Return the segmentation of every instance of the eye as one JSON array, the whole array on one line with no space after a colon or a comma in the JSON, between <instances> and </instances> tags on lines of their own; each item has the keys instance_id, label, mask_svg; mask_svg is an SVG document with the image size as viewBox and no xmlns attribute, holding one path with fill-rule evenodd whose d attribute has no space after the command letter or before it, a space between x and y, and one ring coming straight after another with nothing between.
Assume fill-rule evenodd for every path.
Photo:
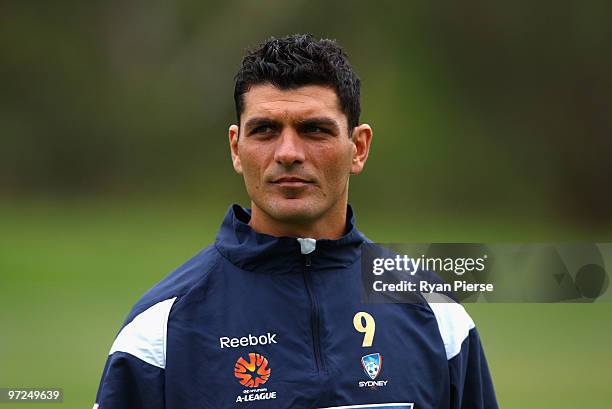
<instances>
[{"instance_id":1,"label":"eye","mask_svg":"<svg viewBox=\"0 0 612 409\"><path fill-rule=\"evenodd\" d=\"M259 140L264 140L271 139L276 133L276 128L272 125L261 125L253 127L248 133L248 136L255 138Z\"/></svg>"},{"instance_id":2,"label":"eye","mask_svg":"<svg viewBox=\"0 0 612 409\"><path fill-rule=\"evenodd\" d=\"M272 129L270 126L264 125L263 126L255 127L257 128L253 129L251 133L254 134L263 134L268 133L272 131Z\"/></svg>"},{"instance_id":3,"label":"eye","mask_svg":"<svg viewBox=\"0 0 612 409\"><path fill-rule=\"evenodd\" d=\"M309 125L304 128L304 132L309 133L329 133L331 132L327 129L322 127L312 125L312 126Z\"/></svg>"}]
</instances>

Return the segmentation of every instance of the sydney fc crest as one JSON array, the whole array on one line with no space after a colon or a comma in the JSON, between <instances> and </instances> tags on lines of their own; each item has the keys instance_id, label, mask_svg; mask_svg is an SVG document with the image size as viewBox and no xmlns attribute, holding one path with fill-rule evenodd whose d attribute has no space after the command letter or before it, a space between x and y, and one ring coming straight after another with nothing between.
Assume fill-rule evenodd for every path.
<instances>
[{"instance_id":1,"label":"sydney fc crest","mask_svg":"<svg viewBox=\"0 0 612 409\"><path fill-rule=\"evenodd\" d=\"M375 380L381 372L382 368L382 355L379 353L374 353L361 357L361 363L364 370L371 380Z\"/></svg>"},{"instance_id":2,"label":"sydney fc crest","mask_svg":"<svg viewBox=\"0 0 612 409\"><path fill-rule=\"evenodd\" d=\"M373 354L366 355L361 358L361 365L364 371L370 379L366 381L359 381L358 384L360 388L367 387L374 389L386 386L389 380L374 380L378 377L382 370L382 355L379 353L371 353Z\"/></svg>"}]
</instances>

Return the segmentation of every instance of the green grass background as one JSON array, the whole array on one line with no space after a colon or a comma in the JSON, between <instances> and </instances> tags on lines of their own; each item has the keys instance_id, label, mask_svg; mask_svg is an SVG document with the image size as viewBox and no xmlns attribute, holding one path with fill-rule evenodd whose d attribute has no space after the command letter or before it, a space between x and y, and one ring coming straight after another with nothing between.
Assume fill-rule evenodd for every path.
<instances>
[{"instance_id":1,"label":"green grass background","mask_svg":"<svg viewBox=\"0 0 612 409\"><path fill-rule=\"evenodd\" d=\"M88 408L92 406L106 354L121 323L133 303L149 287L212 240L226 208L226 204L162 204L152 200L135 202L25 203L0 206L0 387L63 387L65 396L62 408ZM609 408L612 382L612 303L591 304L472 304L466 306L480 330L502 408ZM422 219L405 228L409 222L395 223L392 218L374 221L373 215L358 213L359 227L375 240L389 242L439 240L516 240L522 237L541 239L556 237L580 237L579 233L561 232L550 226L456 222ZM42 404L2 404L2 408L43 408Z\"/></svg>"}]
</instances>

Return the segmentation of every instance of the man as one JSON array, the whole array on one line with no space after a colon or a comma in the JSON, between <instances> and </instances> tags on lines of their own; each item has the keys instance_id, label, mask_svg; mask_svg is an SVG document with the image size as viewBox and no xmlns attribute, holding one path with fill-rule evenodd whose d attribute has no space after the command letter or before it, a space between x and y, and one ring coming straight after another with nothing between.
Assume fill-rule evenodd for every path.
<instances>
[{"instance_id":1,"label":"man","mask_svg":"<svg viewBox=\"0 0 612 409\"><path fill-rule=\"evenodd\" d=\"M234 169L243 176L252 207L231 206L213 243L151 289L137 302L111 347L97 396L98 408L305 408L497 408L487 366L473 322L459 304L364 304L360 302L360 245L368 240L355 227L355 219L348 201L349 176L363 171L373 135L370 126L360 123L360 83L340 48L331 40L315 40L307 34L269 40L247 54L236 77L235 95L238 123L229 127L229 141Z\"/></svg>"}]
</instances>

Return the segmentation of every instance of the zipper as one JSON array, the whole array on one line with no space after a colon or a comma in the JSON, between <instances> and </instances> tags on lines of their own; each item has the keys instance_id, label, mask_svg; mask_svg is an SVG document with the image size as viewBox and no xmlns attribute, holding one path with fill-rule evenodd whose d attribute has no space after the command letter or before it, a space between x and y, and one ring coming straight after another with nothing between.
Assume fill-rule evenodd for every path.
<instances>
[{"instance_id":1,"label":"zipper","mask_svg":"<svg viewBox=\"0 0 612 409\"><path fill-rule=\"evenodd\" d=\"M324 366L321 354L320 340L319 323L319 309L318 304L313 292L311 282L312 278L310 269L311 265L311 258L310 254L305 254L304 272L304 280L307 292L309 296L311 304L311 326L313 342L314 353L317 372L324 371Z\"/></svg>"}]
</instances>

